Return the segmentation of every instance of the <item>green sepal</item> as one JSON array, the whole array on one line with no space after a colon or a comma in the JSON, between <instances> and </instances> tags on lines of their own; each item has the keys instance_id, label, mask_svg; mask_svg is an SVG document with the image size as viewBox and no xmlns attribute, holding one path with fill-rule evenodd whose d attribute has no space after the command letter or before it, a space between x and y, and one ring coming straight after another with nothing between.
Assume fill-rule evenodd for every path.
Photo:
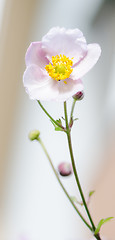
<instances>
[{"instance_id":1,"label":"green sepal","mask_svg":"<svg viewBox=\"0 0 115 240\"><path fill-rule=\"evenodd\" d=\"M94 235L97 235L99 232L102 225L112 219L114 218L112 217L107 217L109 218L102 219L100 220L96 229L94 233Z\"/></svg>"},{"instance_id":2,"label":"green sepal","mask_svg":"<svg viewBox=\"0 0 115 240\"><path fill-rule=\"evenodd\" d=\"M90 197L96 192L93 190L89 192L89 197Z\"/></svg>"},{"instance_id":3,"label":"green sepal","mask_svg":"<svg viewBox=\"0 0 115 240\"><path fill-rule=\"evenodd\" d=\"M55 121L59 124L60 124L60 127L56 125L53 121L51 121L55 128L55 131L63 131L62 127L61 129L62 123L61 119Z\"/></svg>"}]
</instances>

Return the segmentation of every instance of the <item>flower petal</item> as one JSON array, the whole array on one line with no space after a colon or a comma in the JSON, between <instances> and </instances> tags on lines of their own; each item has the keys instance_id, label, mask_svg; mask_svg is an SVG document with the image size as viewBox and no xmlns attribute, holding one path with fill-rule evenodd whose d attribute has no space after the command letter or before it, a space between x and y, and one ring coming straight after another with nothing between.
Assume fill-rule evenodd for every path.
<instances>
[{"instance_id":1,"label":"flower petal","mask_svg":"<svg viewBox=\"0 0 115 240\"><path fill-rule=\"evenodd\" d=\"M47 52L47 56L50 61L51 61L51 57L54 56L58 55L63 54L70 58L72 58L73 63L79 62L82 58L83 59L87 52L87 46L86 41L84 37L82 32L78 29L70 29L66 30L65 28L54 27L56 28L52 28L42 39L42 46L45 50Z\"/></svg>"},{"instance_id":2,"label":"flower petal","mask_svg":"<svg viewBox=\"0 0 115 240\"><path fill-rule=\"evenodd\" d=\"M58 94L57 83L57 81L55 81L49 77L49 76L46 72L41 70L37 65L32 65L28 67L25 72L23 78L24 88L25 86L26 91L31 99L44 100L50 100L55 99Z\"/></svg>"},{"instance_id":3,"label":"flower petal","mask_svg":"<svg viewBox=\"0 0 115 240\"><path fill-rule=\"evenodd\" d=\"M55 100L58 101L65 101L74 95L75 93L83 90L83 84L81 80L82 79L73 80L69 78L67 79L66 80L67 83L66 84L62 81L57 82L58 86L57 85L58 89L58 95Z\"/></svg>"},{"instance_id":4,"label":"flower petal","mask_svg":"<svg viewBox=\"0 0 115 240\"><path fill-rule=\"evenodd\" d=\"M76 92L84 90L83 89L83 85L81 80L79 78L78 80L66 79L67 84L66 82L65 84L63 80L59 81L54 80L51 78L49 76L46 72L41 70L37 65L32 65L28 67L27 68L24 74L23 79L24 86L26 90L26 91L31 99L44 100L66 101L69 97L73 96Z\"/></svg>"},{"instance_id":5,"label":"flower petal","mask_svg":"<svg viewBox=\"0 0 115 240\"><path fill-rule=\"evenodd\" d=\"M42 48L42 43L40 42L32 42L27 50L25 58L26 63L26 67L27 66L34 64L38 65L39 67L44 68L45 65L49 63L49 61L46 56L46 54Z\"/></svg>"},{"instance_id":6,"label":"flower petal","mask_svg":"<svg viewBox=\"0 0 115 240\"><path fill-rule=\"evenodd\" d=\"M71 77L74 81L74 79L78 79L82 77L95 65L99 58L101 53L101 49L99 45L94 43L95 44L89 44L88 46L88 50L87 54L84 59L74 66L76 67L73 68L73 72L71 73Z\"/></svg>"}]
</instances>

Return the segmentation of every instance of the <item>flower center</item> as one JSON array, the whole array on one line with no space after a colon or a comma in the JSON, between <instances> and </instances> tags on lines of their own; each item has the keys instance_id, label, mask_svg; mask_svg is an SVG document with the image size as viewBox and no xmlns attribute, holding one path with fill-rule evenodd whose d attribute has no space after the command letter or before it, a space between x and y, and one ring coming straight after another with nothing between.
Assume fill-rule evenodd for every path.
<instances>
[{"instance_id":1,"label":"flower center","mask_svg":"<svg viewBox=\"0 0 115 240\"><path fill-rule=\"evenodd\" d=\"M69 78L70 75L73 70L72 68L73 62L73 61L64 55L62 57L61 53L60 55L52 56L52 65L50 62L49 64L45 66L45 68L47 71L50 77L57 81L64 80L67 78ZM64 83L67 83L65 80Z\"/></svg>"}]
</instances>

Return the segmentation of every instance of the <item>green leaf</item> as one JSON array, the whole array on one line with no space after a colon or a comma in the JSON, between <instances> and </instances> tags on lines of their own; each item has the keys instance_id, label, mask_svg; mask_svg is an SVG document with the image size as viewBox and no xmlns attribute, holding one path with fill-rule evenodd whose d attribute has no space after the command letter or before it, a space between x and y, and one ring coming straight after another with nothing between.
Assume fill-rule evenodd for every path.
<instances>
[{"instance_id":1,"label":"green leaf","mask_svg":"<svg viewBox=\"0 0 115 240\"><path fill-rule=\"evenodd\" d=\"M55 129L55 131L62 131L64 130L60 127L56 126Z\"/></svg>"},{"instance_id":2,"label":"green leaf","mask_svg":"<svg viewBox=\"0 0 115 240\"><path fill-rule=\"evenodd\" d=\"M75 118L75 119L72 120L74 121L79 120L79 118Z\"/></svg>"},{"instance_id":3,"label":"green leaf","mask_svg":"<svg viewBox=\"0 0 115 240\"><path fill-rule=\"evenodd\" d=\"M90 197L96 192L93 190L89 192L89 197Z\"/></svg>"},{"instance_id":4,"label":"green leaf","mask_svg":"<svg viewBox=\"0 0 115 240\"><path fill-rule=\"evenodd\" d=\"M94 235L97 235L99 232L102 225L112 219L114 218L112 217L107 217L109 218L101 219L100 222L99 221L98 225L94 233Z\"/></svg>"},{"instance_id":5,"label":"green leaf","mask_svg":"<svg viewBox=\"0 0 115 240\"><path fill-rule=\"evenodd\" d=\"M61 125L62 125L62 123L61 119L59 119L55 121Z\"/></svg>"},{"instance_id":6,"label":"green leaf","mask_svg":"<svg viewBox=\"0 0 115 240\"><path fill-rule=\"evenodd\" d=\"M55 127L55 131L63 131L62 127L61 129L62 124L61 119L55 121L59 124L60 124L60 127L56 125L53 121L51 121L54 127Z\"/></svg>"}]
</instances>

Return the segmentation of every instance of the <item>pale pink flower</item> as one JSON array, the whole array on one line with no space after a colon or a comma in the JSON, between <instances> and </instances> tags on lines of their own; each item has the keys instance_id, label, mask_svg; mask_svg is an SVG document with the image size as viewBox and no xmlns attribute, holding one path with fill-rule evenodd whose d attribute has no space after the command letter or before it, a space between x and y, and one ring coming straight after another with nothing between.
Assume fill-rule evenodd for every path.
<instances>
[{"instance_id":1,"label":"pale pink flower","mask_svg":"<svg viewBox=\"0 0 115 240\"><path fill-rule=\"evenodd\" d=\"M83 90L83 84L81 79L95 64L99 58L100 54L101 54L101 50L99 45L95 43L91 44L87 44L82 32L78 29L70 29L66 30L65 28L54 27L43 37L41 42L35 42L31 43L27 51L25 60L26 62L26 71L24 72L23 81L25 89L31 99L44 100L48 100L65 101L72 96L78 92Z\"/></svg>"}]
</instances>

